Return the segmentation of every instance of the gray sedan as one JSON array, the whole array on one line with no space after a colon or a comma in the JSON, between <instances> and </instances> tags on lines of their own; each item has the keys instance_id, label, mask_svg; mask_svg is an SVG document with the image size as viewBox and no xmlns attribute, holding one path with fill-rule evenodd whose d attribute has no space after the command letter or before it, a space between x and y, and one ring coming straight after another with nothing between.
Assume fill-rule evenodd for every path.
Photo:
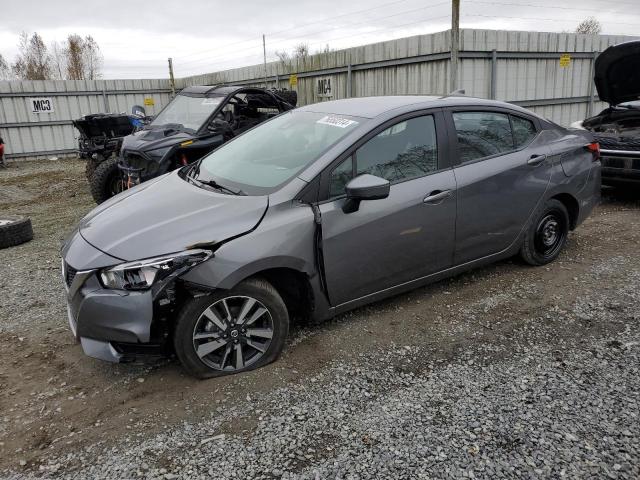
<instances>
[{"instance_id":1,"label":"gray sedan","mask_svg":"<svg viewBox=\"0 0 640 480\"><path fill-rule=\"evenodd\" d=\"M141 355L176 355L191 374L205 378L257 368L275 360L283 349L291 321L297 318L325 319L340 313L482 265L519 254L530 265L544 265L556 259L567 242L568 233L587 217L600 197L600 166L598 146L587 131L570 131L511 104L463 97L396 96L341 100L306 106L283 114L243 134L193 164L133 188L100 205L82 220L63 247L63 275L67 292L69 325L87 355L109 361L129 361Z\"/></svg>"}]
</instances>

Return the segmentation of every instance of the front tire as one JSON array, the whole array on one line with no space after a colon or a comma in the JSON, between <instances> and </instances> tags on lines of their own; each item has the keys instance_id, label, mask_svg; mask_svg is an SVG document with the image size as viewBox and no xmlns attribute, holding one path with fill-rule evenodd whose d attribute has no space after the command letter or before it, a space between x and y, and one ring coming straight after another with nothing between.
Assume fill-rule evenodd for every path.
<instances>
[{"instance_id":1,"label":"front tire","mask_svg":"<svg viewBox=\"0 0 640 480\"><path fill-rule=\"evenodd\" d=\"M174 336L174 345L176 353L182 364L189 374L202 379L232 374L259 368L276 360L283 350L289 327L289 318L287 309L281 297L271 284L261 279L248 279L229 290L217 292L188 300L179 313Z\"/></svg>"},{"instance_id":2,"label":"front tire","mask_svg":"<svg viewBox=\"0 0 640 480\"><path fill-rule=\"evenodd\" d=\"M525 239L521 248L520 255L525 262L531 265L538 266L544 265L550 263L556 259L564 248L566 244L568 237L570 218L567 210L563 203L554 199L550 199L534 215L526 233Z\"/></svg>"},{"instance_id":3,"label":"front tire","mask_svg":"<svg viewBox=\"0 0 640 480\"><path fill-rule=\"evenodd\" d=\"M124 190L124 181L122 173L118 167L118 157L114 156L100 163L95 170L90 180L90 188L91 194L96 203L100 204Z\"/></svg>"}]
</instances>

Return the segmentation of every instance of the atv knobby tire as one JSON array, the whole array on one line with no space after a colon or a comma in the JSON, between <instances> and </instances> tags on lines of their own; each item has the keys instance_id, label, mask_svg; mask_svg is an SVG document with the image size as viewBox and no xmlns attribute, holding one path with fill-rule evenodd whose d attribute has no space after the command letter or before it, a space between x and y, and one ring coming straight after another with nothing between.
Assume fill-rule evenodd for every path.
<instances>
[{"instance_id":1,"label":"atv knobby tire","mask_svg":"<svg viewBox=\"0 0 640 480\"><path fill-rule=\"evenodd\" d=\"M118 157L113 156L99 164L89 181L91 194L96 203L100 204L112 197L123 190L123 178L121 170L118 167Z\"/></svg>"},{"instance_id":2,"label":"atv knobby tire","mask_svg":"<svg viewBox=\"0 0 640 480\"><path fill-rule=\"evenodd\" d=\"M92 159L93 158L88 158L87 160L86 158L85 173L86 177L88 181L90 181L95 171L99 165L100 165L101 161Z\"/></svg>"},{"instance_id":3,"label":"atv knobby tire","mask_svg":"<svg viewBox=\"0 0 640 480\"><path fill-rule=\"evenodd\" d=\"M31 221L29 218L20 216L10 216L0 215L0 249L18 245L30 241L33 237L33 233Z\"/></svg>"}]
</instances>

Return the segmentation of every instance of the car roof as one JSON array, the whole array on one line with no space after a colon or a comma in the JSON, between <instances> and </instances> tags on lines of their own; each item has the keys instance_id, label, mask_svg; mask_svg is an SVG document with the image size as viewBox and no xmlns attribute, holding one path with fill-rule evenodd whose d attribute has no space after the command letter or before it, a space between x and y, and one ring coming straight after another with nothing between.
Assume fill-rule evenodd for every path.
<instances>
[{"instance_id":1,"label":"car roof","mask_svg":"<svg viewBox=\"0 0 640 480\"><path fill-rule=\"evenodd\" d=\"M211 95L223 95L225 96L233 93L239 90L247 88L254 88L234 85L200 85L198 86L192 86L186 87L179 92L180 94L204 96Z\"/></svg>"},{"instance_id":2,"label":"car roof","mask_svg":"<svg viewBox=\"0 0 640 480\"><path fill-rule=\"evenodd\" d=\"M418 110L424 108L432 108L456 106L487 107L505 107L531 115L533 113L515 105L495 100L490 100L460 95L440 96L418 95L402 95L398 96L376 96L345 99L322 102L300 107L296 110L302 111L353 116L368 118L374 118L396 109L409 110Z\"/></svg>"}]
</instances>

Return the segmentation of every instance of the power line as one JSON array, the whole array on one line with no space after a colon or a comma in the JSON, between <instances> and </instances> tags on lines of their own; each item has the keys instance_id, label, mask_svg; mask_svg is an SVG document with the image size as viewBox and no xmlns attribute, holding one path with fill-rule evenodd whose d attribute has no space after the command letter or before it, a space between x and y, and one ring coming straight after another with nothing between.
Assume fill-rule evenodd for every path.
<instances>
[{"instance_id":1,"label":"power line","mask_svg":"<svg viewBox=\"0 0 640 480\"><path fill-rule=\"evenodd\" d=\"M530 17L507 16L499 15L493 15L471 14L465 14L465 17L474 17L497 18L511 19L524 20L540 20L544 21L565 22L572 21L569 19L554 19L550 18ZM608 21L604 23L609 23L625 25L636 26L640 26L640 23L615 22L610 22Z\"/></svg>"},{"instance_id":2,"label":"power line","mask_svg":"<svg viewBox=\"0 0 640 480\"><path fill-rule=\"evenodd\" d=\"M316 43L317 44L323 43L327 41L332 41L339 40L356 36L367 35L381 31L386 30L395 30L404 27L413 25L424 22L426 20L437 20L450 17L450 15L444 15L437 17L425 18L415 21L398 25L388 26L370 31L366 32L361 32L354 34L347 35L338 37L332 37L321 41ZM235 60L241 60L245 58L255 58L260 55L256 54L238 59L233 59L222 63L228 63ZM210 65L213 66L221 64L219 63L215 63ZM206 69L206 66L201 67ZM199 68L198 66L193 69Z\"/></svg>"},{"instance_id":3,"label":"power line","mask_svg":"<svg viewBox=\"0 0 640 480\"><path fill-rule=\"evenodd\" d=\"M499 2L487 1L473 0L468 3L469 5L478 4L490 5L503 6L516 6L555 9L574 11L594 12L602 14L608 12L603 12L603 8L597 9L583 8L567 7L561 6L545 5L525 3L517 3ZM630 14L633 15L640 15L640 13L636 14ZM629 15L626 11L624 15Z\"/></svg>"},{"instance_id":4,"label":"power line","mask_svg":"<svg viewBox=\"0 0 640 480\"><path fill-rule=\"evenodd\" d=\"M384 20L406 14L424 10L428 7L422 7L414 9L408 10L385 16L372 19L368 19L360 22L352 23L333 28L333 30L340 28L352 27L377 21ZM295 36L287 37L269 43L270 48L275 45L279 45L294 39L298 39L301 37L297 35ZM255 46L254 46L244 48L235 50L234 52L228 55L221 57L221 59L231 58L235 56L236 53L256 48ZM199 60L192 60L184 62L180 62L181 65L191 65L205 62L209 62L206 58ZM314 35L325 32L327 30L325 29L312 32L308 32L303 35L307 36ZM448 2L441 2L430 7L431 8L448 4ZM218 63L225 63L223 62L215 62ZM330 38L323 41L330 40Z\"/></svg>"},{"instance_id":5,"label":"power line","mask_svg":"<svg viewBox=\"0 0 640 480\"><path fill-rule=\"evenodd\" d=\"M266 35L271 36L277 35L320 23L357 14L369 12L383 7L406 2L411 0L398 0L386 3L366 9L351 12L331 17L327 17L313 22L274 32L267 33ZM218 46L218 48L203 50L182 56L185 58L195 56L228 47L248 42L250 40L246 40Z\"/></svg>"}]
</instances>

